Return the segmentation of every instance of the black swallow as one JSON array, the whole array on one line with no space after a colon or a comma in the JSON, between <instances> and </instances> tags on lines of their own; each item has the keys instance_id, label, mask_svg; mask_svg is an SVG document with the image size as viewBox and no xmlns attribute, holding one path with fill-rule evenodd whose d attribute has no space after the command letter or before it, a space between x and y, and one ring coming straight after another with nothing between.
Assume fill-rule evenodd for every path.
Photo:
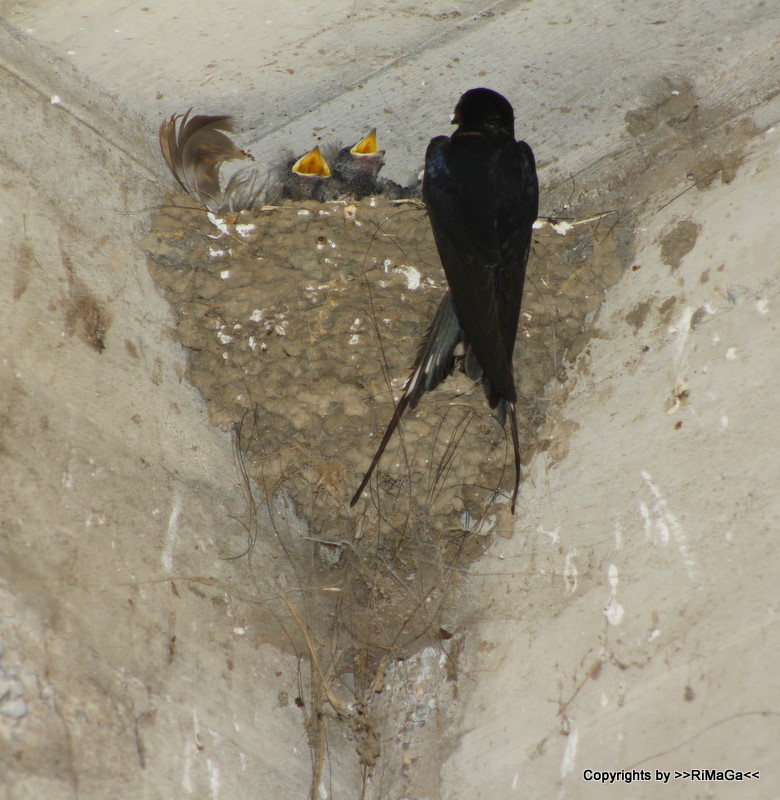
<instances>
[{"instance_id":1,"label":"black swallow","mask_svg":"<svg viewBox=\"0 0 780 800\"><path fill-rule=\"evenodd\" d=\"M453 124L459 125L452 137L440 136L431 140L426 152L423 193L438 250L450 289L442 301L431 326L421 344L409 379L373 460L350 504L356 504L407 406L414 408L424 392L432 390L453 371L459 344L464 351L462 367L470 378L482 381L490 407L496 409L502 425L509 410L515 461L515 485L511 503L514 514L520 479L520 450L515 408L517 398L512 362L533 225L538 213L538 185L533 152L525 142L515 140L513 107L501 94L480 87L463 93L454 111Z\"/></svg>"}]
</instances>

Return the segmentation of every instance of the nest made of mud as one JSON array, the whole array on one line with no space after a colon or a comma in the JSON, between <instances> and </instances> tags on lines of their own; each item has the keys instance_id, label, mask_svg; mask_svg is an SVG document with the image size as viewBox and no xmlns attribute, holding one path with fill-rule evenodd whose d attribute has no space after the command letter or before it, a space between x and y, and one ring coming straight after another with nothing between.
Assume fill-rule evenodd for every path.
<instances>
[{"instance_id":1,"label":"nest made of mud","mask_svg":"<svg viewBox=\"0 0 780 800\"><path fill-rule=\"evenodd\" d=\"M221 221L196 208L182 194L159 215L145 244L150 254L152 274L177 313L177 335L189 351L189 378L206 399L213 425L240 427L244 465L269 500L283 492L310 528L307 543L292 543L297 557L314 563L323 580L335 583L349 573L354 608L373 615L384 597L398 594L381 588L387 581L418 586L407 603L393 603L395 620L380 627L376 644L398 646L399 632L412 641L429 625L442 570L469 561L484 551L493 532L511 533L509 498L514 480L510 437L488 408L482 389L459 373L446 381L405 418L356 509L347 505L388 422L420 341L447 287L425 210L419 202L397 204L375 197L356 203L291 203ZM587 341L587 320L621 271L610 234L595 241L591 225L563 237L549 226L535 232L515 357L519 398L517 407L524 461L548 444L539 433L545 421L548 387Z\"/></svg>"}]
</instances>

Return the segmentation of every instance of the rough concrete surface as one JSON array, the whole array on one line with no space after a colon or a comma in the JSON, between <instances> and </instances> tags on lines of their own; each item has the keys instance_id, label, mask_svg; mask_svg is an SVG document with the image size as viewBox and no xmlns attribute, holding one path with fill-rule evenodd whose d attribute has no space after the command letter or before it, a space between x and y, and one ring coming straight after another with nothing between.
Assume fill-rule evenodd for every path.
<instances>
[{"instance_id":1,"label":"rough concrete surface","mask_svg":"<svg viewBox=\"0 0 780 800\"><path fill-rule=\"evenodd\" d=\"M777 210L780 198L777 67L780 18L774 3L363 3L351 2L235 5L0 2L2 306L0 496L0 798L304 798L389 798L602 797L771 798L780 796L780 701L776 530L778 526L778 301ZM286 152L305 152L317 139L351 141L376 124L390 177L406 181L420 169L426 140L443 131L457 95L476 84L506 92L540 164L543 214L612 211L591 234L596 245L622 236L614 256L624 276L602 296L583 350L543 392L543 446L528 465L517 518L482 538L483 557L447 573L453 599L422 649L345 673L313 659L324 652L317 605L285 548L285 535L322 536L243 479L230 436L209 424L209 409L191 384L174 314L153 281L141 246L173 182L156 150L159 121L186 109L237 116L238 142L269 168ZM586 770L648 770L651 779L605 785L584 778ZM673 777L676 769L760 771L741 782ZM360 676L369 677L370 725L357 719ZM544 286L543 252L529 266L530 293ZM549 295L560 321L571 299ZM331 702L320 726L316 692ZM311 615L298 623L285 604ZM366 396L366 422L378 421ZM664 787L655 770L672 771Z\"/></svg>"}]
</instances>

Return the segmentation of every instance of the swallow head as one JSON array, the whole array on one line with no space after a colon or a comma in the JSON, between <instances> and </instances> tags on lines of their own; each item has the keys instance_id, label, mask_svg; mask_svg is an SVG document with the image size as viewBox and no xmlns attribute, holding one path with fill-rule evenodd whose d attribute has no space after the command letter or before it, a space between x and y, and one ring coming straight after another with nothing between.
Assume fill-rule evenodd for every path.
<instances>
[{"instance_id":1,"label":"swallow head","mask_svg":"<svg viewBox=\"0 0 780 800\"><path fill-rule=\"evenodd\" d=\"M500 93L484 88L476 88L466 92L460 97L452 117L452 124L458 125L458 133L464 133L488 134L514 137L514 115L512 106Z\"/></svg>"}]
</instances>

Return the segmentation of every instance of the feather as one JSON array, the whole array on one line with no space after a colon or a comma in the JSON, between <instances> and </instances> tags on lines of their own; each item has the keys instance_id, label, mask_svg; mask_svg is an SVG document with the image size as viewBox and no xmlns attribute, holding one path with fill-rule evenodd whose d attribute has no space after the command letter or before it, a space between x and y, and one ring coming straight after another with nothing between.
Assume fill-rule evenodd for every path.
<instances>
[{"instance_id":1,"label":"feather","mask_svg":"<svg viewBox=\"0 0 780 800\"><path fill-rule=\"evenodd\" d=\"M232 178L223 194L220 184L219 173L223 162L239 159L252 159L251 155L239 149L225 132L233 132L232 117L224 115L219 116L199 115L190 118L191 108L184 115L174 114L160 125L159 137L162 154L171 172L185 191L202 202L211 212L220 212L229 202L228 193L242 188L239 196L257 201L259 193L245 192L250 179L245 178L235 183ZM256 186L256 178L250 180Z\"/></svg>"}]
</instances>

